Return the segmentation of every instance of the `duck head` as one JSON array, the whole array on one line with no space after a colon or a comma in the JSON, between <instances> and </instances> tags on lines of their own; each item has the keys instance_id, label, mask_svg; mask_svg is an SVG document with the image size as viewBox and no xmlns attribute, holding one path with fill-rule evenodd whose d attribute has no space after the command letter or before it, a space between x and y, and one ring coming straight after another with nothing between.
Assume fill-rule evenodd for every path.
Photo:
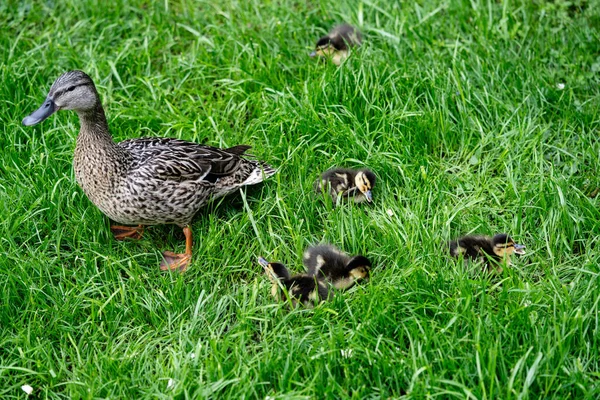
<instances>
[{"instance_id":1,"label":"duck head","mask_svg":"<svg viewBox=\"0 0 600 400\"><path fill-rule=\"evenodd\" d=\"M312 57L320 56L329 57L333 55L337 51L345 50L345 48L343 49L336 48L332 40L329 36L323 36L317 41L315 49L309 56Z\"/></svg>"},{"instance_id":2,"label":"duck head","mask_svg":"<svg viewBox=\"0 0 600 400\"><path fill-rule=\"evenodd\" d=\"M289 272L284 264L278 263L273 263L269 262L262 257L258 257L258 262L264 269L267 274L271 280L276 280L287 279L291 278Z\"/></svg>"},{"instance_id":3,"label":"duck head","mask_svg":"<svg viewBox=\"0 0 600 400\"><path fill-rule=\"evenodd\" d=\"M330 58L335 65L339 66L348 56L349 51L347 46L345 42L333 39L329 36L325 36L320 38L316 45L315 49L311 54L310 52L310 57L315 57L317 56L325 58Z\"/></svg>"},{"instance_id":4,"label":"duck head","mask_svg":"<svg viewBox=\"0 0 600 400\"><path fill-rule=\"evenodd\" d=\"M58 110L74 110L78 112L88 112L94 110L99 102L99 97L94 84L90 77L82 71L74 70L65 73L58 78L52 86L44 102L38 109L22 120L23 125L29 126L37 124L46 119Z\"/></svg>"},{"instance_id":5,"label":"duck head","mask_svg":"<svg viewBox=\"0 0 600 400\"><path fill-rule=\"evenodd\" d=\"M504 233L495 235L492 239L493 250L495 254L501 257L507 255L509 256L513 254L525 254L525 246L517 243L508 235Z\"/></svg>"},{"instance_id":6,"label":"duck head","mask_svg":"<svg viewBox=\"0 0 600 400\"><path fill-rule=\"evenodd\" d=\"M364 279L367 280L370 276L370 270L372 265L369 259L361 255L357 255L350 260L346 266L346 270L350 276L352 276L356 281Z\"/></svg>"},{"instance_id":7,"label":"duck head","mask_svg":"<svg viewBox=\"0 0 600 400\"><path fill-rule=\"evenodd\" d=\"M349 47L358 46L362 43L362 38L360 33L356 28L346 23L344 23L333 28L333 30L327 35L320 38L317 42L314 51L309 55L313 57L317 56L321 57L330 58L334 64L339 66L349 55Z\"/></svg>"},{"instance_id":8,"label":"duck head","mask_svg":"<svg viewBox=\"0 0 600 400\"><path fill-rule=\"evenodd\" d=\"M371 191L375 183L376 178L373 172L367 169L363 169L358 172L355 177L355 184L357 188L365 197L368 202L372 202L372 193Z\"/></svg>"}]
</instances>

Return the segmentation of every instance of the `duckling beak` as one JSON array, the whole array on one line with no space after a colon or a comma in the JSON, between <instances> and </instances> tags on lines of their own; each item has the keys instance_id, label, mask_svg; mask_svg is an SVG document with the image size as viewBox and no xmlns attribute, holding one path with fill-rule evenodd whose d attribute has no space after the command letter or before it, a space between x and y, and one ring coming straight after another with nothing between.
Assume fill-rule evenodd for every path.
<instances>
[{"instance_id":1,"label":"duckling beak","mask_svg":"<svg viewBox=\"0 0 600 400\"><path fill-rule=\"evenodd\" d=\"M518 254L525 254L525 250L523 250L527 247L525 245L517 244L514 245L515 253Z\"/></svg>"},{"instance_id":2,"label":"duckling beak","mask_svg":"<svg viewBox=\"0 0 600 400\"><path fill-rule=\"evenodd\" d=\"M23 119L22 123L26 126L29 126L37 124L41 122L50 116L56 111L57 111L57 107L53 100L49 97L47 97L43 104L35 111L31 114Z\"/></svg>"},{"instance_id":3,"label":"duckling beak","mask_svg":"<svg viewBox=\"0 0 600 400\"><path fill-rule=\"evenodd\" d=\"M371 190L367 190L364 194L368 202L371 203L372 201L372 194Z\"/></svg>"},{"instance_id":4,"label":"duckling beak","mask_svg":"<svg viewBox=\"0 0 600 400\"><path fill-rule=\"evenodd\" d=\"M310 57L315 57L317 55L316 51L314 51L310 53L309 56Z\"/></svg>"},{"instance_id":5,"label":"duckling beak","mask_svg":"<svg viewBox=\"0 0 600 400\"><path fill-rule=\"evenodd\" d=\"M262 257L258 257L258 262L263 268L267 268L269 266L269 262L265 259Z\"/></svg>"}]
</instances>

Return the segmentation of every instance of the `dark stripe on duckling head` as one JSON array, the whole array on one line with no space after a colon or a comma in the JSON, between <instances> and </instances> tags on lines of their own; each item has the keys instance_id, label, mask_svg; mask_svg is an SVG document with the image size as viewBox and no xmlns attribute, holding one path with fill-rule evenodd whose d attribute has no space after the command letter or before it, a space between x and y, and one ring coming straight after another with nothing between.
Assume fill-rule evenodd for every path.
<instances>
[{"instance_id":1,"label":"dark stripe on duckling head","mask_svg":"<svg viewBox=\"0 0 600 400\"><path fill-rule=\"evenodd\" d=\"M360 170L364 175L368 181L369 183L369 187L372 188L374 187L376 180L376 176L371 170L367 169L364 169Z\"/></svg>"},{"instance_id":2,"label":"dark stripe on duckling head","mask_svg":"<svg viewBox=\"0 0 600 400\"><path fill-rule=\"evenodd\" d=\"M325 47L333 43L330 37L328 36L324 36L317 41L316 48L320 48Z\"/></svg>"},{"instance_id":3,"label":"dark stripe on duckling head","mask_svg":"<svg viewBox=\"0 0 600 400\"><path fill-rule=\"evenodd\" d=\"M346 267L349 271L350 270L354 268L363 267L369 268L373 267L371 261L367 258L361 255L357 255L352 258L348 263Z\"/></svg>"},{"instance_id":4,"label":"dark stripe on duckling head","mask_svg":"<svg viewBox=\"0 0 600 400\"><path fill-rule=\"evenodd\" d=\"M370 271L372 264L370 260L362 255L358 255L353 257L347 264L346 269L347 273L354 277L356 279L369 279Z\"/></svg>"}]
</instances>

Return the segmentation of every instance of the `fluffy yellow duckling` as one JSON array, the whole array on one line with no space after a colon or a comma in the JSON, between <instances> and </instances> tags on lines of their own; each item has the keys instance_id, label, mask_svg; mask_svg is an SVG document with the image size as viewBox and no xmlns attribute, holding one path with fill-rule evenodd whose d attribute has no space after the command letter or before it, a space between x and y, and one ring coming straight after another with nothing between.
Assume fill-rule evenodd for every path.
<instances>
[{"instance_id":1,"label":"fluffy yellow duckling","mask_svg":"<svg viewBox=\"0 0 600 400\"><path fill-rule=\"evenodd\" d=\"M320 178L315 181L314 188L317 193L323 193L324 189L328 191L334 203L337 204L338 199L348 198L352 198L356 204L366 201L370 203L373 201L372 190L375 184L376 178L374 173L368 169L362 169L356 170L344 168L334 168L323 173Z\"/></svg>"},{"instance_id":2,"label":"fluffy yellow duckling","mask_svg":"<svg viewBox=\"0 0 600 400\"><path fill-rule=\"evenodd\" d=\"M525 246L517 243L508 234L500 233L491 238L487 236L475 235L468 235L449 242L449 248L451 256L458 257L462 254L465 259L479 260L484 262L488 268L495 267L498 273L502 273L502 269L499 265L502 260L506 261L507 265L510 265L510 256L513 254L525 254Z\"/></svg>"},{"instance_id":3,"label":"fluffy yellow duckling","mask_svg":"<svg viewBox=\"0 0 600 400\"><path fill-rule=\"evenodd\" d=\"M359 47L362 43L362 35L356 28L346 23L345 23L333 28L327 35L322 37L317 41L315 50L309 55L313 57L317 56L330 58L334 64L339 66L348 56L351 47Z\"/></svg>"},{"instance_id":4,"label":"fluffy yellow duckling","mask_svg":"<svg viewBox=\"0 0 600 400\"><path fill-rule=\"evenodd\" d=\"M289 294L293 306L296 307L299 303L310 308L321 302L330 298L333 294L329 289L326 283L318 277L305 274L291 275L285 265L280 263L271 263L262 257L258 257L258 262L265 270L272 284L272 294L277 300L285 299L285 291Z\"/></svg>"},{"instance_id":5,"label":"fluffy yellow duckling","mask_svg":"<svg viewBox=\"0 0 600 400\"><path fill-rule=\"evenodd\" d=\"M354 285L357 281L369 278L370 274L371 262L366 257L359 255L352 257L331 245L318 245L307 248L304 253L303 261L309 275L325 279L333 285L337 289L347 289Z\"/></svg>"}]
</instances>

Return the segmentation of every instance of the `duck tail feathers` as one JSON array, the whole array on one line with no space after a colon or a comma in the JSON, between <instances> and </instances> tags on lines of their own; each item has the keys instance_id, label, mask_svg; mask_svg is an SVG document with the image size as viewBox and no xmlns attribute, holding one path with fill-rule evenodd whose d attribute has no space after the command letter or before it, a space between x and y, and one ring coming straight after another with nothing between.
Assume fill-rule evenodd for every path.
<instances>
[{"instance_id":1,"label":"duck tail feathers","mask_svg":"<svg viewBox=\"0 0 600 400\"><path fill-rule=\"evenodd\" d=\"M240 156L244 154L247 150L251 148L251 146L247 145L239 145L224 149L225 152L236 155Z\"/></svg>"},{"instance_id":2,"label":"duck tail feathers","mask_svg":"<svg viewBox=\"0 0 600 400\"><path fill-rule=\"evenodd\" d=\"M248 176L242 183L243 186L248 185L252 185L257 184L272 176L276 173L276 169L273 168L266 163L257 161L255 167Z\"/></svg>"}]
</instances>

